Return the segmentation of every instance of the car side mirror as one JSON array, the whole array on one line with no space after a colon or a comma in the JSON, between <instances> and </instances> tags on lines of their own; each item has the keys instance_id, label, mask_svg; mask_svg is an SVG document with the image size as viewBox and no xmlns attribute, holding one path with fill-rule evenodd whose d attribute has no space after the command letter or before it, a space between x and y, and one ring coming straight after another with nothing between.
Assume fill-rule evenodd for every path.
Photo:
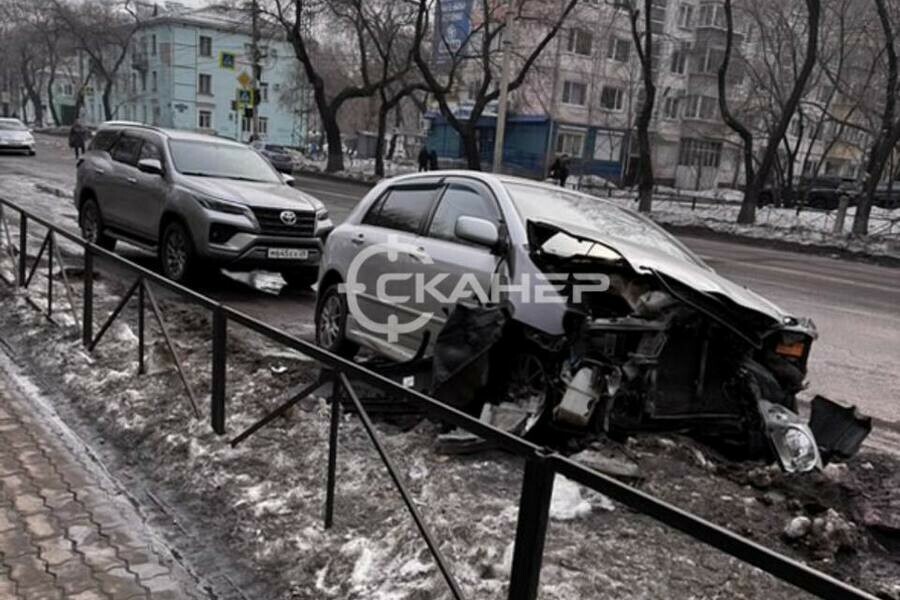
<instances>
[{"instance_id":1,"label":"car side mirror","mask_svg":"<svg viewBox=\"0 0 900 600\"><path fill-rule=\"evenodd\" d=\"M282 174L282 178L285 184L289 186L293 187L296 178L291 175L287 174Z\"/></svg>"},{"instance_id":2,"label":"car side mirror","mask_svg":"<svg viewBox=\"0 0 900 600\"><path fill-rule=\"evenodd\" d=\"M494 249L499 246L500 238L500 233L498 227L490 221L480 218L468 216L460 216L457 220L455 227L455 234L457 238Z\"/></svg>"},{"instance_id":3,"label":"car side mirror","mask_svg":"<svg viewBox=\"0 0 900 600\"><path fill-rule=\"evenodd\" d=\"M138 161L137 167L140 171L151 174L162 175L163 173L163 167L160 160L151 158L146 158Z\"/></svg>"}]
</instances>

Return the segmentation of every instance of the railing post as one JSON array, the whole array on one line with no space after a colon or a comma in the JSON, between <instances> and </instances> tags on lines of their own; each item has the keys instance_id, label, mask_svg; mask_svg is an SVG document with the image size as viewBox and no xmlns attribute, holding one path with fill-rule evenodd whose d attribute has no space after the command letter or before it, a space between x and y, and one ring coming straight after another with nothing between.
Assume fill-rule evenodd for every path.
<instances>
[{"instance_id":1,"label":"railing post","mask_svg":"<svg viewBox=\"0 0 900 600\"><path fill-rule=\"evenodd\" d=\"M546 454L540 452L526 460L523 478L508 599L513 600L536 600L538 592L544 547L555 474Z\"/></svg>"},{"instance_id":2,"label":"railing post","mask_svg":"<svg viewBox=\"0 0 900 600\"><path fill-rule=\"evenodd\" d=\"M324 526L327 530L332 527L333 521L334 504L336 480L336 470L338 437L341 409L340 397L341 387L337 371L334 375L331 402L331 415L330 422L326 501L324 520Z\"/></svg>"},{"instance_id":3,"label":"railing post","mask_svg":"<svg viewBox=\"0 0 900 600\"><path fill-rule=\"evenodd\" d=\"M83 344L86 348L90 346L93 340L93 282L94 278L93 261L93 253L91 244L86 244L84 248L84 271L83 316L82 320L83 328Z\"/></svg>"},{"instance_id":4,"label":"railing post","mask_svg":"<svg viewBox=\"0 0 900 600\"><path fill-rule=\"evenodd\" d=\"M225 407L227 372L227 318L224 311L220 306L213 310L213 324L211 388L211 422L214 432L220 435L226 433L225 420Z\"/></svg>"},{"instance_id":5,"label":"railing post","mask_svg":"<svg viewBox=\"0 0 900 600\"><path fill-rule=\"evenodd\" d=\"M26 262L27 256L27 234L28 218L24 212L20 212L19 245L18 279L19 287L24 287L26 279L26 270L27 266Z\"/></svg>"},{"instance_id":6,"label":"railing post","mask_svg":"<svg viewBox=\"0 0 900 600\"><path fill-rule=\"evenodd\" d=\"M138 344L139 364L138 375L145 375L145 284L142 282L138 290Z\"/></svg>"},{"instance_id":7,"label":"railing post","mask_svg":"<svg viewBox=\"0 0 900 600\"><path fill-rule=\"evenodd\" d=\"M53 263L54 247L55 241L53 231L49 229L48 234L48 279L47 302L47 317L52 319L53 289Z\"/></svg>"}]
</instances>

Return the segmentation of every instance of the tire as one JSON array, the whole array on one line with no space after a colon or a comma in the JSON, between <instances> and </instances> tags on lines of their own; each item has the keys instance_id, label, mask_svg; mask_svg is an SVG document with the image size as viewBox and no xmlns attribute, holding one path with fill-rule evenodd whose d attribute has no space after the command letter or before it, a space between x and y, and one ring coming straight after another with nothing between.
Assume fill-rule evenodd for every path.
<instances>
[{"instance_id":1,"label":"tire","mask_svg":"<svg viewBox=\"0 0 900 600\"><path fill-rule=\"evenodd\" d=\"M316 283L318 276L318 270L316 267L308 268L300 268L281 271L281 274L288 287L294 289L305 289L309 288Z\"/></svg>"},{"instance_id":2,"label":"tire","mask_svg":"<svg viewBox=\"0 0 900 600\"><path fill-rule=\"evenodd\" d=\"M338 284L334 283L327 287L320 295L320 299L317 304L315 319L317 345L329 351L345 358L351 358L360 350L358 345L346 339L345 331L348 312L346 298L339 291Z\"/></svg>"},{"instance_id":3,"label":"tire","mask_svg":"<svg viewBox=\"0 0 900 600\"><path fill-rule=\"evenodd\" d=\"M164 229L159 249L159 258L162 275L177 283L186 283L191 281L196 269L196 253L190 233L180 221L172 221Z\"/></svg>"},{"instance_id":4,"label":"tire","mask_svg":"<svg viewBox=\"0 0 900 600\"><path fill-rule=\"evenodd\" d=\"M102 233L103 229L103 222L101 213L97 202L92 198L88 198L83 202L79 215L79 225L82 236L85 240L94 244L108 251L114 251L116 244L116 240Z\"/></svg>"}]
</instances>

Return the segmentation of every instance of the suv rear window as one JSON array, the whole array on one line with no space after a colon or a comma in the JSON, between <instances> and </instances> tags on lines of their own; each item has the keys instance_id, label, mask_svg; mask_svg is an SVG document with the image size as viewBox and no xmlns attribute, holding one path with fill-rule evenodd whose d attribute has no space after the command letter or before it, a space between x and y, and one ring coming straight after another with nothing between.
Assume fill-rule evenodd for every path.
<instances>
[{"instance_id":1,"label":"suv rear window","mask_svg":"<svg viewBox=\"0 0 900 600\"><path fill-rule=\"evenodd\" d=\"M364 218L363 223L375 226L413 233L418 232L424 219L429 213L436 188L395 188L376 202Z\"/></svg>"},{"instance_id":2,"label":"suv rear window","mask_svg":"<svg viewBox=\"0 0 900 600\"><path fill-rule=\"evenodd\" d=\"M90 148L92 150L98 150L109 151L118 136L119 131L114 129L107 129L103 130L100 130L93 138Z\"/></svg>"}]
</instances>

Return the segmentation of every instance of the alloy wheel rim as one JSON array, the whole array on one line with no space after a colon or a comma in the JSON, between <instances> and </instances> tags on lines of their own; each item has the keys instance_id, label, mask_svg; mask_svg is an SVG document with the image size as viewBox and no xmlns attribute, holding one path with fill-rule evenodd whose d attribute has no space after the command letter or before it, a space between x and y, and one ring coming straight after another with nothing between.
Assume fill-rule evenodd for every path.
<instances>
[{"instance_id":1,"label":"alloy wheel rim","mask_svg":"<svg viewBox=\"0 0 900 600\"><path fill-rule=\"evenodd\" d=\"M327 348L331 348L338 342L340 335L340 326L342 314L342 308L340 298L336 295L332 295L326 300L320 313L319 332L320 343Z\"/></svg>"},{"instance_id":2,"label":"alloy wheel rim","mask_svg":"<svg viewBox=\"0 0 900 600\"><path fill-rule=\"evenodd\" d=\"M170 278L176 280L182 278L187 260L186 244L182 232L176 229L169 234L166 241L166 250L165 254L167 271Z\"/></svg>"}]
</instances>

